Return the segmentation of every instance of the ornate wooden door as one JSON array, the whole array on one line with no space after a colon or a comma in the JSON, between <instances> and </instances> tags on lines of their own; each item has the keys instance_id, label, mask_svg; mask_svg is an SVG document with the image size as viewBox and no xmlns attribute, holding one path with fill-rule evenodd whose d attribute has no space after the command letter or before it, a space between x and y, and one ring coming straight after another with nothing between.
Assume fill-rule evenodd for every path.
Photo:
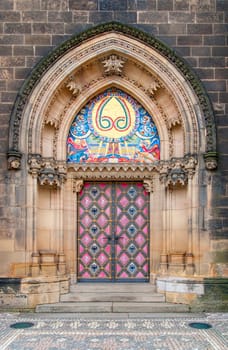
<instances>
[{"instance_id":1,"label":"ornate wooden door","mask_svg":"<svg viewBox=\"0 0 228 350\"><path fill-rule=\"evenodd\" d=\"M79 210L78 221L78 281L147 281L149 278L149 195L144 189L142 183L131 182L117 183L106 182L98 183L86 182L78 198L78 206Z\"/></svg>"}]
</instances>

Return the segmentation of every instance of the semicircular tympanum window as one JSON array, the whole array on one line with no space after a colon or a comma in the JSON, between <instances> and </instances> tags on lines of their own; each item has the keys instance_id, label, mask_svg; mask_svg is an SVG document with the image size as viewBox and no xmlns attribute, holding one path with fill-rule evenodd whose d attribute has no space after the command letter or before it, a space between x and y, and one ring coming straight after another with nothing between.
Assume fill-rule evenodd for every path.
<instances>
[{"instance_id":1,"label":"semicircular tympanum window","mask_svg":"<svg viewBox=\"0 0 228 350\"><path fill-rule=\"evenodd\" d=\"M118 89L109 89L104 92L93 99L76 115L70 128L67 140L67 162L72 163L126 163L130 162L141 163L150 163L159 160L160 156L160 141L157 129L150 114L133 98L124 92Z\"/></svg>"}]
</instances>

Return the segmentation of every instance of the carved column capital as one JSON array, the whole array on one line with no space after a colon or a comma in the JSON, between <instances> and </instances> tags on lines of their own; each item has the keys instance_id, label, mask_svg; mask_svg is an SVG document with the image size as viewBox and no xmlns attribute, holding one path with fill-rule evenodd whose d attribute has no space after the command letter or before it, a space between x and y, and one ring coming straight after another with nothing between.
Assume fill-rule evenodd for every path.
<instances>
[{"instance_id":1,"label":"carved column capital","mask_svg":"<svg viewBox=\"0 0 228 350\"><path fill-rule=\"evenodd\" d=\"M170 185L172 186L181 185L183 186L187 184L189 179L192 179L195 172L195 170L197 162L197 158L193 155L186 155L185 157L181 158L172 158L171 160L167 161L161 161L160 164L159 168L160 180L166 187Z\"/></svg>"},{"instance_id":2,"label":"carved column capital","mask_svg":"<svg viewBox=\"0 0 228 350\"><path fill-rule=\"evenodd\" d=\"M59 186L60 185L58 175L56 171L56 168L53 159L45 159L42 164L42 167L38 175L38 180L41 186L46 185L53 187Z\"/></svg>"},{"instance_id":3,"label":"carved column capital","mask_svg":"<svg viewBox=\"0 0 228 350\"><path fill-rule=\"evenodd\" d=\"M57 162L52 158L42 158L40 154L31 154L28 161L29 167L29 173L31 173L33 177L37 177L39 184L43 186L47 185L54 188L55 187L59 187L63 184L66 179L67 170L65 162Z\"/></svg>"},{"instance_id":4,"label":"carved column capital","mask_svg":"<svg viewBox=\"0 0 228 350\"><path fill-rule=\"evenodd\" d=\"M172 159L171 162L171 168L169 171L166 184L169 185L175 186L175 185L179 184L184 186L187 182L188 179L187 174L180 159Z\"/></svg>"},{"instance_id":5,"label":"carved column capital","mask_svg":"<svg viewBox=\"0 0 228 350\"><path fill-rule=\"evenodd\" d=\"M78 180L74 179L73 182L73 192L79 193L82 189L84 182L83 180Z\"/></svg>"},{"instance_id":6,"label":"carved column capital","mask_svg":"<svg viewBox=\"0 0 228 350\"><path fill-rule=\"evenodd\" d=\"M61 183L64 183L66 179L67 175L67 167L65 162L59 162L57 166L57 169Z\"/></svg>"},{"instance_id":7,"label":"carved column capital","mask_svg":"<svg viewBox=\"0 0 228 350\"><path fill-rule=\"evenodd\" d=\"M194 174L195 174L196 164L197 166L197 160L195 156L191 155L186 155L185 158L184 168L185 168L188 174L188 176L191 180L192 179Z\"/></svg>"},{"instance_id":8,"label":"carved column capital","mask_svg":"<svg viewBox=\"0 0 228 350\"><path fill-rule=\"evenodd\" d=\"M44 159L42 166L42 167L39 173L38 178L40 185L47 185L53 187L61 187L61 186L64 182L66 178L66 167L63 163L58 163L51 158L49 159Z\"/></svg>"},{"instance_id":9,"label":"carved column capital","mask_svg":"<svg viewBox=\"0 0 228 350\"><path fill-rule=\"evenodd\" d=\"M146 179L144 180L143 181L143 185L147 193L148 192L153 192L153 179Z\"/></svg>"},{"instance_id":10,"label":"carved column capital","mask_svg":"<svg viewBox=\"0 0 228 350\"><path fill-rule=\"evenodd\" d=\"M39 172L41 168L42 162L42 158L40 154L30 154L29 157L28 161L29 167L29 173L33 174L32 175L32 177L37 177Z\"/></svg>"},{"instance_id":11,"label":"carved column capital","mask_svg":"<svg viewBox=\"0 0 228 350\"><path fill-rule=\"evenodd\" d=\"M160 162L159 171L159 175L160 181L162 184L166 184L166 182L168 174L169 169L168 165L169 164L163 161Z\"/></svg>"}]
</instances>

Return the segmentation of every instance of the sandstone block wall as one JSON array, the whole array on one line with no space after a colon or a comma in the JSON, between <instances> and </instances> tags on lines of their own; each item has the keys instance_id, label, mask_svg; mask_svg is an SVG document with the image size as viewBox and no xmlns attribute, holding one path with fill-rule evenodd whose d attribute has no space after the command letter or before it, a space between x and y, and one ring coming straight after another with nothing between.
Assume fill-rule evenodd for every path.
<instances>
[{"instance_id":1,"label":"sandstone block wall","mask_svg":"<svg viewBox=\"0 0 228 350\"><path fill-rule=\"evenodd\" d=\"M10 114L16 97L24 81L38 61L64 41L72 36L95 25L111 21L119 21L141 29L155 36L175 50L180 56L184 57L191 67L197 72L203 83L213 104L217 128L219 160L219 166L214 176L210 177L213 190L213 195L210 201L211 210L208 221L202 220L202 229L211 231L211 237L213 241L214 261L222 266L227 260L224 243L228 232L228 103L228 23L228 0L72 0L0 0L0 172L0 235L1 241L0 248L3 259L10 252L14 252L16 261L21 259L18 254L25 250L24 227L25 223L23 209L26 204L23 196L17 186L24 186L23 182L19 183L20 177L7 171L8 134L10 119ZM1 273L6 275L11 267L7 266Z\"/></svg>"}]
</instances>

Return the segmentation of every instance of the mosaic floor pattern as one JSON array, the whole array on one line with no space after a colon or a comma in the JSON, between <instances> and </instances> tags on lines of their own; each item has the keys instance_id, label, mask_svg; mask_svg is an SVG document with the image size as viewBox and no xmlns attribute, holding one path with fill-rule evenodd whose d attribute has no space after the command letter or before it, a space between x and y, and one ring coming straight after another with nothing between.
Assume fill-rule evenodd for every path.
<instances>
[{"instance_id":1,"label":"mosaic floor pattern","mask_svg":"<svg viewBox=\"0 0 228 350\"><path fill-rule=\"evenodd\" d=\"M228 349L228 314L210 314L195 316L197 315L179 315L171 314L163 315L148 314L136 316L136 314L123 316L117 315L99 317L99 315L89 316L82 315L77 314L73 315L52 315L22 314L0 313L0 350L55 350L59 349L74 350L177 350L224 350ZM206 330L194 329L189 327L190 322L204 322L212 324L212 328ZM34 327L25 329L11 329L10 325L17 322L34 322Z\"/></svg>"}]
</instances>

